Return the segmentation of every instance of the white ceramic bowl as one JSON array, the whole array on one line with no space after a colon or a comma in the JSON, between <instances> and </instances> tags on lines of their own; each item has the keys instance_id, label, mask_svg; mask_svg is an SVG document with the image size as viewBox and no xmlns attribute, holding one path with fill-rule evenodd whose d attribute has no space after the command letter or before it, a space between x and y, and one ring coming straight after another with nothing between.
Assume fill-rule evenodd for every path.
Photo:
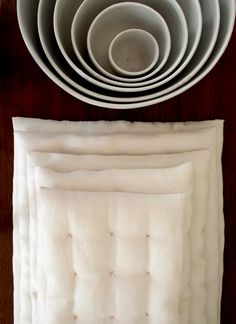
<instances>
[{"instance_id":1,"label":"white ceramic bowl","mask_svg":"<svg viewBox=\"0 0 236 324\"><path fill-rule=\"evenodd\" d=\"M161 14L164 19L167 23L171 36L175 41L171 48L170 56L159 76L150 80L137 83L127 83L115 81L105 77L95 71L92 63L88 64L89 60L89 56L87 50L87 46L86 42L77 42L80 57L80 61L88 72L88 80L94 84L94 85L115 91L132 92L137 92L144 91L149 89L146 85L154 83L154 87L156 87L156 82L167 75L169 73L178 65L185 53L187 42L187 26L185 17L181 8L176 1L168 0L144 0L143 4L148 5ZM55 7L54 18L54 28L57 41L60 48L65 58L78 73L80 73L79 69L78 60L76 60L74 51L68 37L69 27L75 15L75 2L72 0L57 0ZM86 39L89 28L92 22L101 11L114 3L112 0L101 0L97 1L91 0L84 0L82 4L78 6L78 10L77 14L81 17L77 22L77 27L80 32L80 39ZM126 89L119 90L118 87L128 87ZM108 85L116 85L117 87L112 87ZM90 75L96 78L91 79ZM128 89L132 87L136 89ZM144 87L141 89L137 87Z\"/></svg>"},{"instance_id":2,"label":"white ceramic bowl","mask_svg":"<svg viewBox=\"0 0 236 324\"><path fill-rule=\"evenodd\" d=\"M109 60L112 67L114 71L121 75L132 77L145 74L155 67L158 61L159 57L159 46L155 38L149 33L141 29L129 29L120 33L114 38L110 44L108 52Z\"/></svg>"},{"instance_id":3,"label":"white ceramic bowl","mask_svg":"<svg viewBox=\"0 0 236 324\"><path fill-rule=\"evenodd\" d=\"M126 82L132 82L133 80L114 75L114 72L110 63L108 55L109 47L113 39L120 33L128 29L142 29L152 34L158 43L160 51L158 63L153 72L147 76L143 76L139 78L135 78L136 81L140 80L144 80L158 72L165 64L169 56L171 48L171 41L168 26L160 14L151 8L140 3L130 2L121 2L108 7L98 14L92 23L88 31L87 40L87 46L89 55L96 68L107 77ZM80 30L79 26L80 22L80 10L78 10L72 24L72 43L76 54L79 60L81 56L79 50L82 44L85 40L81 38Z\"/></svg>"},{"instance_id":4,"label":"white ceramic bowl","mask_svg":"<svg viewBox=\"0 0 236 324\"><path fill-rule=\"evenodd\" d=\"M122 109L129 109L143 107L158 103L171 98L185 91L201 80L204 76L208 74L218 61L224 52L228 44L233 30L235 17L235 0L219 0L221 15L220 29L219 30L218 38L213 51L207 61L193 78L173 91L168 93L165 95L141 102L120 104L116 101L111 102L103 101L98 94L93 98L83 93L82 91L76 91L61 80L49 64L44 54L38 37L37 22L37 18L38 0L34 0L30 1L26 0L17 0L17 13L19 25L23 38L29 51L37 63L48 76L59 86L73 96L92 105L109 108ZM207 13L205 10L205 18L207 17ZM200 60L200 56L198 54L198 61Z\"/></svg>"},{"instance_id":5,"label":"white ceramic bowl","mask_svg":"<svg viewBox=\"0 0 236 324\"><path fill-rule=\"evenodd\" d=\"M91 96L91 91L87 89L92 87L83 80L87 80L89 82L93 83L94 79L89 76L80 69L77 69L79 76L69 68L62 57L62 55L57 47L52 22L53 10L56 0L40 0L39 3L38 21L39 25L39 33L45 53L47 56L50 62L64 80L77 89L82 91ZM116 87L107 85L100 82L95 82L95 84L103 88L103 94L110 94L105 90L110 90L118 92L135 92L130 89L125 91L123 87ZM191 13L191 4L198 3L198 0L180 0L178 1L186 2L188 5L185 4L184 8L187 6ZM155 88L160 84L164 83L165 79L161 82L158 82L148 87L142 88L137 88L140 90L147 90ZM101 95L104 100L109 100L109 97ZM179 69L178 69L169 76L175 75ZM81 89L81 84L84 84L85 88ZM63 13L67 9L63 7ZM196 14L193 16L197 17L200 16ZM190 29L193 33L194 28ZM119 102L124 100L118 99ZM76 3L79 5L79 2ZM190 21L194 21L193 19ZM194 7L198 8L197 6Z\"/></svg>"},{"instance_id":6,"label":"white ceramic bowl","mask_svg":"<svg viewBox=\"0 0 236 324\"><path fill-rule=\"evenodd\" d=\"M150 90L159 86L163 84L179 73L185 66L185 62L190 60L195 51L200 37L202 24L201 15L201 9L199 4L199 0L177 0L181 3L182 8L186 14L186 18L188 22L189 29L191 32L188 47L185 55L185 59L178 69L171 73L169 77L162 80L158 82L155 78L150 81L146 81L145 84L155 83L138 89L139 91ZM70 17L71 10L77 11L77 6L80 6L82 0L78 0L77 2L70 3L71 0L66 1L60 0L62 1L57 0L58 6L63 20L63 13L66 13L65 22L65 29L69 28L70 22L74 17ZM43 37L47 38L46 31L52 36L53 32L51 26L51 8L54 4L55 0L49 0L47 5L44 5L45 10L42 10L42 22L44 33ZM89 76L85 74L82 70L74 66L79 75L84 79L102 88L118 92L136 92L130 89L125 90L123 87L114 87L102 82L98 82ZM54 60L55 65L58 65L57 69L58 71L62 70L57 58L58 54L57 46L55 45L54 36L50 38L54 40L50 44L49 40L46 45L49 53L50 52L52 60ZM74 77L72 73L69 79L69 83L73 86L78 87L75 83L77 83L77 78ZM119 85L125 85L122 83L117 82ZM68 3L71 4L69 8L67 7ZM166 9L171 9L167 5ZM69 46L72 43L67 42ZM168 1L164 4L168 5ZM64 63L64 64L66 68L66 64ZM70 63L73 65L73 62ZM72 81L75 79L75 82ZM62 60L59 61L63 62ZM47 50L46 53L47 56Z\"/></svg>"},{"instance_id":7,"label":"white ceramic bowl","mask_svg":"<svg viewBox=\"0 0 236 324\"><path fill-rule=\"evenodd\" d=\"M220 19L219 4L217 0L213 0L210 2L201 0L201 4L203 21L203 30L204 32L200 40L198 48L194 56L182 73L174 79L169 82L167 86L160 89L157 88L157 84L151 85L147 87L150 89L156 89L156 91L151 92L147 94L139 92L139 96L126 97L124 101L124 95L123 93L123 97L116 96L116 102L125 102L129 103L143 101L151 100L165 95L173 91L181 86L185 83L189 81L201 68L204 64L209 56L213 48L217 38ZM141 92L144 88L139 88ZM127 88L127 91L130 91L130 88Z\"/></svg>"}]
</instances>

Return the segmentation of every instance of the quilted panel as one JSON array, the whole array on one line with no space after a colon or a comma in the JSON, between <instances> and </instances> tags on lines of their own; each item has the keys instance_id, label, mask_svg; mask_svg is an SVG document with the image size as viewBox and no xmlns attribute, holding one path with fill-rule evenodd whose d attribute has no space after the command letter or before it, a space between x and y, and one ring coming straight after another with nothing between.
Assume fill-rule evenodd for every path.
<instances>
[{"instance_id":1,"label":"quilted panel","mask_svg":"<svg viewBox=\"0 0 236 324\"><path fill-rule=\"evenodd\" d=\"M78 189L81 191L115 191L155 193L167 193L186 192L187 202L186 207L185 230L186 234L189 230L192 210L192 163L186 163L176 167L164 169L124 170L87 171L80 171L70 174L64 174L64 179L68 180L67 184L62 181L57 184L61 184L63 188L74 189ZM189 323L189 309L190 295L189 278L190 274L189 243L188 237L186 237L184 252L184 268L183 266L184 279L182 287L180 308L181 316L181 322L185 323ZM47 185L52 177L48 174L44 177L37 167L35 181L36 192L41 185ZM41 289L42 285L40 284L38 288L39 301L39 313L42 313L44 308L43 302L44 298ZM140 206L140 212L142 212L142 208ZM38 259L40 259L41 255L38 255ZM60 179L60 175L58 175L58 179ZM137 179L141 180L137 183ZM57 176L53 178L56 180ZM38 241L40 238L38 235Z\"/></svg>"},{"instance_id":2,"label":"quilted panel","mask_svg":"<svg viewBox=\"0 0 236 324\"><path fill-rule=\"evenodd\" d=\"M182 275L185 198L184 194L162 195L150 195L123 193L96 193L43 189L38 192L39 204L38 218L44 258L40 259L40 264L46 276L47 288L47 308L45 323L74 323L77 319L79 323L159 323L179 323L179 301Z\"/></svg>"},{"instance_id":3,"label":"quilted panel","mask_svg":"<svg viewBox=\"0 0 236 324\"><path fill-rule=\"evenodd\" d=\"M100 169L104 168L108 169L114 166L120 168L128 166L129 168L141 166L145 166L152 169L154 166L163 167L167 167L171 165L189 160L193 162L194 170L194 194L193 207L194 205L192 224L190 233L191 273L191 284L192 288L191 301L191 309L190 314L192 323L199 321L203 324L206 319L205 309L206 299L206 285L205 268L206 264L205 255L205 241L204 232L208 209L208 191L209 151L197 151L177 154L142 156L91 156L81 156L65 154L47 153L40 153L34 152L29 154L28 159L28 175L29 185L29 193L34 193L33 165L40 165L48 166L60 171L71 171L75 170L79 167L82 169ZM89 189L97 190L102 188L107 191L108 187L104 187L104 183L113 177L111 172L100 173L100 177L95 173L88 173L78 172L71 174L59 174L49 170L42 169L38 172L38 186L46 186L52 188L65 188L69 189L73 188L82 190ZM31 209L31 246L35 244L37 230L35 222L35 198L32 194L30 203ZM137 175L134 179L135 186L132 190L138 191L136 179L141 177ZM150 193L150 188L144 188L145 182L142 181L142 190L147 189ZM32 269L32 278L35 277L35 265ZM179 179L172 177L173 182L179 183ZM32 249L31 260L33 257L35 263L34 249Z\"/></svg>"}]
</instances>

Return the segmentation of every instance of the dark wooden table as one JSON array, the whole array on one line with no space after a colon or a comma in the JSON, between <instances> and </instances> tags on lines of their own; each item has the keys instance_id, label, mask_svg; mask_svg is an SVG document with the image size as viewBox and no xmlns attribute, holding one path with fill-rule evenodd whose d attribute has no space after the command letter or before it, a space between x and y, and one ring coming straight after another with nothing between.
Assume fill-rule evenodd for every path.
<instances>
[{"instance_id":1,"label":"dark wooden table","mask_svg":"<svg viewBox=\"0 0 236 324\"><path fill-rule=\"evenodd\" d=\"M183 121L221 118L225 119L225 140L223 156L224 187L225 235L224 273L222 303L221 324L236 324L236 188L236 59L236 30L234 33L228 48L218 64L208 76L191 89L175 98L148 108L122 111L104 109L91 106L75 99L56 86L41 70L34 61L27 50L20 34L17 22L15 0L0 0L0 136L1 140L0 145L0 324L13 323L12 244L12 187L13 165L13 142L11 116L17 116L77 120L117 120L122 119L132 121Z\"/></svg>"}]
</instances>

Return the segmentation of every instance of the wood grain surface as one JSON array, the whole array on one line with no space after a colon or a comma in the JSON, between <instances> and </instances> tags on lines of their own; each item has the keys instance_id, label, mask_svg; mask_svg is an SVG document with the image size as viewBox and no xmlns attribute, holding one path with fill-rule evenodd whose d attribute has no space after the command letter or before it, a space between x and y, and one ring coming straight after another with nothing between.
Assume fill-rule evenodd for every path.
<instances>
[{"instance_id":1,"label":"wood grain surface","mask_svg":"<svg viewBox=\"0 0 236 324\"><path fill-rule=\"evenodd\" d=\"M0 324L6 324L13 323L13 291L12 268L12 188L13 166L13 137L11 117L15 116L76 120L113 120L146 121L194 121L219 118L225 119L225 139L223 155L225 235L224 271L221 319L221 324L236 324L236 318L236 185L236 59L236 34L235 30L227 50L215 68L202 81L186 92L168 101L147 108L121 111L104 109L91 106L75 99L55 85L41 70L34 61L27 50L20 34L17 22L15 0L0 0L0 140L0 275Z\"/></svg>"}]
</instances>

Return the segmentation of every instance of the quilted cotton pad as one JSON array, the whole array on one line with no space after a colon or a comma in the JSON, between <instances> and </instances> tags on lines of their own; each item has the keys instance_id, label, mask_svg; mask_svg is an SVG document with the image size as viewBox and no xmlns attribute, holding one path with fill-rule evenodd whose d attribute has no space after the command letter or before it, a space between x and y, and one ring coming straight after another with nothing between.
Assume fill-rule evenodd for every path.
<instances>
[{"instance_id":1,"label":"quilted cotton pad","mask_svg":"<svg viewBox=\"0 0 236 324\"><path fill-rule=\"evenodd\" d=\"M191 309L190 314L192 323L206 322L206 288L205 265L206 261L205 252L205 238L203 235L208 209L209 162L210 156L209 151L202 151L190 152L186 153L139 156L96 156L90 155L86 156L63 154L31 152L28 156L27 170L28 178L28 185L30 200L30 235L31 259L31 278L33 279L36 273L35 266L36 259L35 252L36 236L35 209L34 166L43 166L50 167L59 171L73 171L79 169L108 169L113 167L121 169L126 167L130 168L147 167L145 168L166 167L170 167L190 160L194 166L194 201L193 199L194 212L190 234L191 272L191 284L192 288L191 301ZM107 184L111 186L114 176L112 171L94 173L74 172L69 174L65 173L59 174L50 170L41 169L37 169L37 187L44 186L52 188L59 188L87 190L108 190ZM148 178L137 183L136 178L140 179L140 174L135 175L136 170L133 177L133 187L129 189L136 192L144 192L144 188L150 192L150 188L144 186L147 182L150 186L153 181L158 182L158 179L153 178L151 184ZM177 185L180 185L180 179L173 177L173 171L170 177ZM114 177L119 179L118 183L122 183L124 175L119 176L120 172ZM122 189L123 189L128 180L125 179ZM139 183L143 186L139 190ZM183 183L183 174L181 178ZM149 175L151 171L147 171Z\"/></svg>"},{"instance_id":2,"label":"quilted cotton pad","mask_svg":"<svg viewBox=\"0 0 236 324\"><path fill-rule=\"evenodd\" d=\"M192 171L192 163L186 163L179 166L166 169L138 170L117 170L93 171L81 171L68 174L63 173L64 177L60 179L60 175L54 175L54 184L58 177L59 186L66 189L77 189L81 191L119 191L145 193L168 193L185 192L187 201L186 206L185 229L185 233L189 232L192 210L192 188L193 184ZM191 295L189 284L190 276L189 236L186 235L184 246L184 253L183 280L180 304L180 317L181 323L189 323L189 303ZM36 192L42 185L47 186L50 182L50 174L42 174L41 170L37 168L35 176L35 184ZM44 306L43 301L45 300L42 281L38 285L39 309L38 316L43 313ZM38 260L43 257L43 253L37 256ZM37 246L40 247L40 236L37 235L39 242ZM137 184L137 178L140 181Z\"/></svg>"},{"instance_id":3,"label":"quilted cotton pad","mask_svg":"<svg viewBox=\"0 0 236 324\"><path fill-rule=\"evenodd\" d=\"M46 323L54 324L79 322L88 324L116 323L138 324L149 323L175 324L179 323L179 301L182 273L182 263L184 215L184 194L164 195L148 195L124 193L99 193L52 190L43 188L39 193L39 228L44 252L44 256L40 261L46 275L47 291Z\"/></svg>"},{"instance_id":4,"label":"quilted cotton pad","mask_svg":"<svg viewBox=\"0 0 236 324\"><path fill-rule=\"evenodd\" d=\"M118 133L143 134L158 134L155 137L155 145L149 147L149 143L148 138L144 140L144 150L140 141L140 136L129 136L137 139L134 141L140 143L133 147L131 146L127 153L138 154L167 153L186 151L197 149L210 149L212 154L211 177L212 187L215 191L213 195L215 198L214 202L215 210L212 210L212 215L218 215L219 227L217 226L215 216L213 220L209 218L208 222L215 223L214 228L214 234L210 233L206 238L211 240L209 243L215 252L216 256L211 258L207 258L207 267L208 281L211 287L208 291L207 306L208 323L214 323L219 322L219 318L218 314L220 306L221 286L221 281L223 269L223 259L224 227L222 209L223 204L222 191L221 162L220 164L223 138L223 121L198 122L165 124L157 123L134 123L120 122L76 123L36 120L20 118L14 118L13 122L15 134L14 185L13 205L14 239L14 254L13 259L14 281L14 313L16 322L31 323L31 307L29 289L29 276L28 235L27 231L28 225L28 200L26 187L25 152L34 150L66 152L69 153L82 153L81 146L79 146L77 151L71 147L73 141L67 136L61 144L61 137L55 132L66 132L82 134L101 134ZM35 133L27 134L25 139L17 131L25 131L52 132L48 135L43 133L39 134ZM95 150L99 153L110 154L109 149L111 147L106 145L101 147L101 151ZM121 149L117 150L117 146L113 153L125 154ZM163 143L163 138L167 132L170 132L167 137L165 143ZM161 135L163 145L157 145L159 140ZM217 233L220 230L219 242L217 242ZM50 137L51 139L47 145L44 144ZM123 139L126 143L126 136L122 135ZM90 145L91 151L87 153L94 153ZM22 138L18 142L18 136ZM102 151L106 147L107 152ZM181 135L175 136L179 133L183 133ZM83 144L87 146L87 142ZM99 147L98 142L96 147ZM212 239L215 240L213 244Z\"/></svg>"}]
</instances>

